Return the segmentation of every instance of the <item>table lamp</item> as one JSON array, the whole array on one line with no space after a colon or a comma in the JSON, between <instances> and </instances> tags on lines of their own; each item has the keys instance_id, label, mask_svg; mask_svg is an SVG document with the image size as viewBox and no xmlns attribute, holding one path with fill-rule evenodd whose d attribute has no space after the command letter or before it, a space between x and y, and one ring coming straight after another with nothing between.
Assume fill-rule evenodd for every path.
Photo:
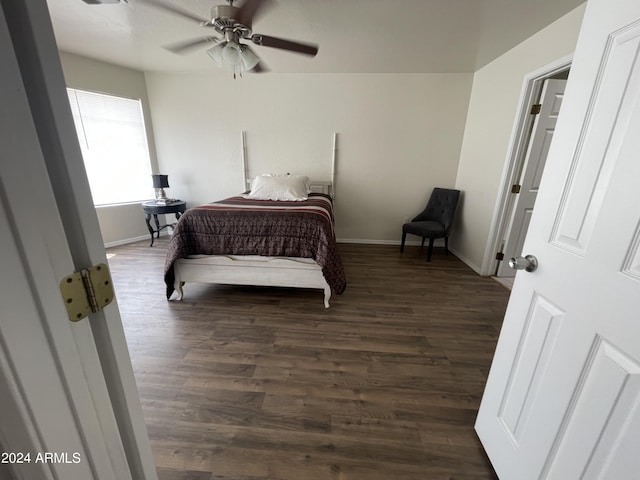
<instances>
[{"instance_id":1,"label":"table lamp","mask_svg":"<svg viewBox=\"0 0 640 480\"><path fill-rule=\"evenodd\" d=\"M156 203L166 203L168 200L164 189L169 187L168 179L168 175L156 174L152 174L153 186L155 190Z\"/></svg>"}]
</instances>

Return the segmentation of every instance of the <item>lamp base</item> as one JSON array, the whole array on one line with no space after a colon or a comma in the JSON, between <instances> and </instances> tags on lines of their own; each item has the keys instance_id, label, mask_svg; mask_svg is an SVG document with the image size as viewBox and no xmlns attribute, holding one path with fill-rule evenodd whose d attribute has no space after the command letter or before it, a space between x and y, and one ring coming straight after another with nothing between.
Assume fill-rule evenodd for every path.
<instances>
[{"instance_id":1,"label":"lamp base","mask_svg":"<svg viewBox=\"0 0 640 480\"><path fill-rule=\"evenodd\" d=\"M163 189L164 188L156 188L155 191L156 195L155 204L160 205L165 205L170 204L176 201L176 199L170 198L168 198L166 194Z\"/></svg>"},{"instance_id":2,"label":"lamp base","mask_svg":"<svg viewBox=\"0 0 640 480\"><path fill-rule=\"evenodd\" d=\"M155 191L156 203L161 204L166 204L167 202L167 196L163 188L155 188Z\"/></svg>"}]
</instances>

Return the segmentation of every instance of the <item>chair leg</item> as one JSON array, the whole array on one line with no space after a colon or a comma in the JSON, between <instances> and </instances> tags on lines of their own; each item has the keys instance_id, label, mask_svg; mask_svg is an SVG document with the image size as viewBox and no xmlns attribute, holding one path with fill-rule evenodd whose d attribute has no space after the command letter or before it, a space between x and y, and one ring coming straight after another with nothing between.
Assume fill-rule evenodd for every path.
<instances>
[{"instance_id":1,"label":"chair leg","mask_svg":"<svg viewBox=\"0 0 640 480\"><path fill-rule=\"evenodd\" d=\"M400 252L402 253L404 250L405 243L406 237L407 234L404 231L402 237L401 241L401 245Z\"/></svg>"},{"instance_id":2,"label":"chair leg","mask_svg":"<svg viewBox=\"0 0 640 480\"><path fill-rule=\"evenodd\" d=\"M421 250L424 246L425 241L425 237L422 237L421 248Z\"/></svg>"},{"instance_id":3,"label":"chair leg","mask_svg":"<svg viewBox=\"0 0 640 480\"><path fill-rule=\"evenodd\" d=\"M445 254L448 255L449 255L448 242L448 236L446 236L444 237L445 247Z\"/></svg>"},{"instance_id":4,"label":"chair leg","mask_svg":"<svg viewBox=\"0 0 640 480\"><path fill-rule=\"evenodd\" d=\"M430 262L432 257L433 247L434 242L434 238L429 238L428 252L427 255L427 262Z\"/></svg>"}]
</instances>

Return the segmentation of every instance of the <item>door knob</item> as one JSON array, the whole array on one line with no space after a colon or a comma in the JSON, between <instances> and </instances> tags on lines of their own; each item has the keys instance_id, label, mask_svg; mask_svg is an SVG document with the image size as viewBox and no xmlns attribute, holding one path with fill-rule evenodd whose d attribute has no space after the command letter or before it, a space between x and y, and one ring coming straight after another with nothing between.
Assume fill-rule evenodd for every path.
<instances>
[{"instance_id":1,"label":"door knob","mask_svg":"<svg viewBox=\"0 0 640 480\"><path fill-rule=\"evenodd\" d=\"M524 257L510 258L509 263L510 268L517 270L524 270L528 272L533 272L537 269L538 265L538 261L536 257L532 255L527 255Z\"/></svg>"}]
</instances>

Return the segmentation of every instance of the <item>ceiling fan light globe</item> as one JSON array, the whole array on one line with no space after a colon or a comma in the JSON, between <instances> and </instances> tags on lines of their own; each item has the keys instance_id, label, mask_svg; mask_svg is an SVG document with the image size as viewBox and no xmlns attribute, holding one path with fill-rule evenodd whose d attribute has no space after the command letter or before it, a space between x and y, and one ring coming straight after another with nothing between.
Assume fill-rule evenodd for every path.
<instances>
[{"instance_id":1,"label":"ceiling fan light globe","mask_svg":"<svg viewBox=\"0 0 640 480\"><path fill-rule=\"evenodd\" d=\"M218 67L222 67L223 63L223 57L222 52L225 45L224 43L220 43L207 50L207 54L211 57Z\"/></svg>"},{"instance_id":2,"label":"ceiling fan light globe","mask_svg":"<svg viewBox=\"0 0 640 480\"><path fill-rule=\"evenodd\" d=\"M258 56L248 47L242 44L241 51L241 58L242 62L243 70L251 70L258 64L260 60Z\"/></svg>"},{"instance_id":3,"label":"ceiling fan light globe","mask_svg":"<svg viewBox=\"0 0 640 480\"><path fill-rule=\"evenodd\" d=\"M231 42L227 42L227 43L222 50L222 57L224 64L234 67L238 65L241 61L241 50L238 44Z\"/></svg>"}]
</instances>

